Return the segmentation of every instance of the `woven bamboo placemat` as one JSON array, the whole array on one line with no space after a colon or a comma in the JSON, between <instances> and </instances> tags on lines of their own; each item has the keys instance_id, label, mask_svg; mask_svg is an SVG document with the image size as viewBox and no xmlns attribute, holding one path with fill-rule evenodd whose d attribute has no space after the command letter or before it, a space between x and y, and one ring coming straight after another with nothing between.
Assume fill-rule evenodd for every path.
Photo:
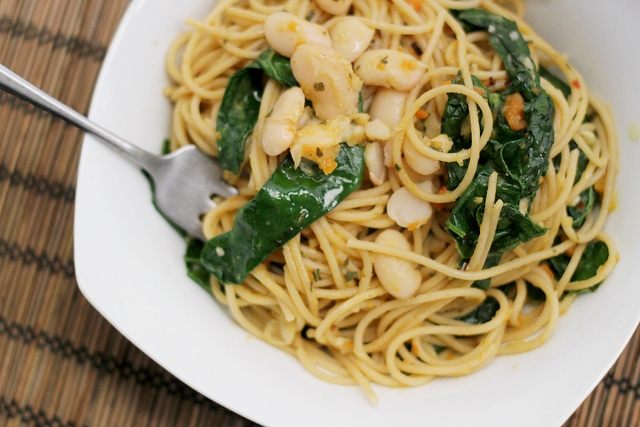
<instances>
[{"instance_id":1,"label":"woven bamboo placemat","mask_svg":"<svg viewBox=\"0 0 640 427\"><path fill-rule=\"evenodd\" d=\"M78 158L82 137L81 132L9 95L0 92L0 425L73 426L251 426L255 424L207 399L182 383L155 363L117 332L84 298L76 285L73 255L73 215ZM77 110L86 113L96 79L108 45L130 0L0 0L0 62ZM567 421L565 426L640 426L640 332L636 332L620 359L576 412Z\"/></svg>"}]
</instances>

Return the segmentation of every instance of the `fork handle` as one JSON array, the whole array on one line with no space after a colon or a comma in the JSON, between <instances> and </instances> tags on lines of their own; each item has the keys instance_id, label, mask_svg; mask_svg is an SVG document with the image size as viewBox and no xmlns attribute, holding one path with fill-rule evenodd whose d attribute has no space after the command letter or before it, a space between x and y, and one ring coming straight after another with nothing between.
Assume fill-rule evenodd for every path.
<instances>
[{"instance_id":1,"label":"fork handle","mask_svg":"<svg viewBox=\"0 0 640 427\"><path fill-rule=\"evenodd\" d=\"M146 151L132 144L100 126L75 110L38 88L0 63L0 88L35 106L56 116L94 136L121 155L142 168L150 172L158 162L159 156Z\"/></svg>"}]
</instances>

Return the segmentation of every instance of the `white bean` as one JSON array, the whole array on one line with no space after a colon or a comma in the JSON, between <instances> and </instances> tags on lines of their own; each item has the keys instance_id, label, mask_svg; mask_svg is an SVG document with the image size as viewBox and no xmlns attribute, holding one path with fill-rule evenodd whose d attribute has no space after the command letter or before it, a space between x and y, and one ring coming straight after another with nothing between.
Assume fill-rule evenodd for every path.
<instances>
[{"instance_id":1,"label":"white bean","mask_svg":"<svg viewBox=\"0 0 640 427\"><path fill-rule=\"evenodd\" d=\"M354 63L354 69L356 73L366 85L381 86L401 91L408 91L414 88L426 70L426 65L409 54L393 50L385 49L379 50L370 50L363 53Z\"/></svg>"},{"instance_id":2,"label":"white bean","mask_svg":"<svg viewBox=\"0 0 640 427\"><path fill-rule=\"evenodd\" d=\"M297 87L293 87L288 89L279 97L265 121L262 133L262 143L263 149L267 155L276 156L280 154L289 148L295 136L298 121L302 116L304 110L305 98L303 91Z\"/></svg>"},{"instance_id":3,"label":"white bean","mask_svg":"<svg viewBox=\"0 0 640 427\"><path fill-rule=\"evenodd\" d=\"M446 153L450 151L453 145L453 141L448 135L444 134L439 134L429 140L429 145L436 149Z\"/></svg>"},{"instance_id":4,"label":"white bean","mask_svg":"<svg viewBox=\"0 0 640 427\"><path fill-rule=\"evenodd\" d=\"M389 128L394 129L400 122L404 114L405 107L408 96L408 92L402 92L395 90L382 87L376 91L369 109L369 114L372 120L378 119L384 122Z\"/></svg>"},{"instance_id":5,"label":"white bean","mask_svg":"<svg viewBox=\"0 0 640 427\"><path fill-rule=\"evenodd\" d=\"M370 140L387 141L391 136L391 130L384 122L379 119L375 119L368 122L365 127L366 136Z\"/></svg>"},{"instance_id":6,"label":"white bean","mask_svg":"<svg viewBox=\"0 0 640 427\"><path fill-rule=\"evenodd\" d=\"M439 115L435 112L429 114L428 117L424 120L424 124L425 130L424 135L428 138L433 138L439 135L441 131L441 119Z\"/></svg>"},{"instance_id":7,"label":"white bean","mask_svg":"<svg viewBox=\"0 0 640 427\"><path fill-rule=\"evenodd\" d=\"M395 221L399 226L412 230L427 223L431 218L433 211L431 204L415 195L407 187L402 187L391 195L387 203L387 213L391 219ZM425 181L417 184L420 189L428 193L435 194L435 187L431 181Z\"/></svg>"},{"instance_id":8,"label":"white bean","mask_svg":"<svg viewBox=\"0 0 640 427\"><path fill-rule=\"evenodd\" d=\"M387 175L388 173L387 168L384 163L384 154L383 149L379 142L371 142L366 145L364 151L364 156L365 164L369 172L369 178L374 185L379 185L383 183L387 180Z\"/></svg>"},{"instance_id":9,"label":"white bean","mask_svg":"<svg viewBox=\"0 0 640 427\"><path fill-rule=\"evenodd\" d=\"M299 128L289 150L297 168L302 158L314 161L327 174L332 172L337 165L335 159L339 152L339 143L345 142L352 146L365 142L364 122L369 117L364 114L358 114L351 116L338 116L323 122L312 122Z\"/></svg>"},{"instance_id":10,"label":"white bean","mask_svg":"<svg viewBox=\"0 0 640 427\"><path fill-rule=\"evenodd\" d=\"M332 48L318 45L305 44L298 47L291 58L291 67L294 76L299 83L307 99L311 101L317 116L324 120L341 115L348 116L358 113L358 100L362 82L353 71L351 64L341 55Z\"/></svg>"},{"instance_id":11,"label":"white bean","mask_svg":"<svg viewBox=\"0 0 640 427\"><path fill-rule=\"evenodd\" d=\"M315 0L316 4L324 11L332 15L342 15L346 14L351 6L353 0Z\"/></svg>"},{"instance_id":12,"label":"white bean","mask_svg":"<svg viewBox=\"0 0 640 427\"><path fill-rule=\"evenodd\" d=\"M420 285L422 280L421 274L417 267L417 263L385 254L373 253L373 264L375 272L382 285L390 294L399 299L405 299L411 297L416 291ZM379 234L375 239L375 243L387 247L409 251L411 248L409 243L399 231L391 229L386 229Z\"/></svg>"},{"instance_id":13,"label":"white bean","mask_svg":"<svg viewBox=\"0 0 640 427\"><path fill-rule=\"evenodd\" d=\"M332 47L346 58L350 62L354 62L370 45L375 33L374 29L367 26L359 20L354 18L347 18L338 22L335 26L330 29L330 34L332 41ZM328 0L334 3L334 1Z\"/></svg>"},{"instance_id":14,"label":"white bean","mask_svg":"<svg viewBox=\"0 0 640 427\"><path fill-rule=\"evenodd\" d=\"M297 131L295 139L291 145L290 152L296 168L298 167L303 157L313 161L327 174L332 172L337 165L335 159L339 152L339 144L341 140L342 129L338 124L331 121L321 123L313 123L303 126Z\"/></svg>"},{"instance_id":15,"label":"white bean","mask_svg":"<svg viewBox=\"0 0 640 427\"><path fill-rule=\"evenodd\" d=\"M405 140L403 147L404 156L409 166L416 172L422 175L429 176L440 170L440 163L438 160L430 158L421 153L411 142Z\"/></svg>"},{"instance_id":16,"label":"white bean","mask_svg":"<svg viewBox=\"0 0 640 427\"><path fill-rule=\"evenodd\" d=\"M406 141L403 147L405 158L407 162L412 169L420 174L427 176L435 173L440 170L440 163L438 160L427 157L416 148L410 142ZM450 151L453 145L451 138L445 134L439 134L425 142L425 145L429 146L436 150L446 153Z\"/></svg>"},{"instance_id":17,"label":"white bean","mask_svg":"<svg viewBox=\"0 0 640 427\"><path fill-rule=\"evenodd\" d=\"M291 57L298 46L305 44L313 44L325 46L331 46L331 39L326 29L319 25L309 22L290 13L282 11L274 13L268 16L264 24L265 32L265 37L268 43L275 52L287 57Z\"/></svg>"}]
</instances>

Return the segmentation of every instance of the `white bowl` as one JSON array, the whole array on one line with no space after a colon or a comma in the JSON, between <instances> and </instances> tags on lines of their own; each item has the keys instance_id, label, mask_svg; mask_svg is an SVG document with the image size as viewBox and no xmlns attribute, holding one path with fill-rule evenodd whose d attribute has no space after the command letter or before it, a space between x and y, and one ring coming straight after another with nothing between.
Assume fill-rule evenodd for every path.
<instances>
[{"instance_id":1,"label":"white bowl","mask_svg":"<svg viewBox=\"0 0 640 427\"><path fill-rule=\"evenodd\" d=\"M557 426L566 420L601 379L620 354L640 319L640 290L636 260L640 259L640 222L634 218L640 207L638 192L640 147L630 139L629 130L640 121L640 25L640 3L626 0L596 1L564 0L528 0L528 22L562 52L582 72L592 91L612 106L620 135L621 163L617 186L619 205L606 227L618 244L622 257L614 272L596 293L583 295L560 320L557 330L544 346L525 354L500 357L480 372L461 378L439 379L423 387L399 389L376 387L380 402L374 408L358 388L326 384L305 371L295 359L249 335L231 321L228 315L211 297L186 277L182 256L185 243L152 208L148 183L139 171L87 136L81 155L75 215L75 258L78 283L84 295L118 330L163 367L200 393L258 423L277 426L326 426L430 424L434 425ZM106 57L93 97L90 118L147 150L159 152L163 139L169 135L170 105L161 92L167 81L164 64L168 43L185 28L185 17L203 18L212 6L212 1L134 0L126 13Z\"/></svg>"}]
</instances>

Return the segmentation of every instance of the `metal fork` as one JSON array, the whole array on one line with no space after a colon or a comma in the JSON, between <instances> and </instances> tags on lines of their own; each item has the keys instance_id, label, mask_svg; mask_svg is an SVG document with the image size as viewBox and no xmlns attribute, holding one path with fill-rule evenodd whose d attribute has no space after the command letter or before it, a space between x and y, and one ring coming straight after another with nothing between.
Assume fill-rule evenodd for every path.
<instances>
[{"instance_id":1,"label":"metal fork","mask_svg":"<svg viewBox=\"0 0 640 427\"><path fill-rule=\"evenodd\" d=\"M151 153L139 148L100 126L83 115L48 94L0 64L0 88L60 118L94 136L118 153L147 172L153 181L156 206L164 216L191 235L204 240L201 219L202 215L215 206L211 196L217 195L227 198L237 194L237 190L222 180L222 170L215 159L201 151L194 145L185 146L167 155L162 156Z\"/></svg>"}]
</instances>

